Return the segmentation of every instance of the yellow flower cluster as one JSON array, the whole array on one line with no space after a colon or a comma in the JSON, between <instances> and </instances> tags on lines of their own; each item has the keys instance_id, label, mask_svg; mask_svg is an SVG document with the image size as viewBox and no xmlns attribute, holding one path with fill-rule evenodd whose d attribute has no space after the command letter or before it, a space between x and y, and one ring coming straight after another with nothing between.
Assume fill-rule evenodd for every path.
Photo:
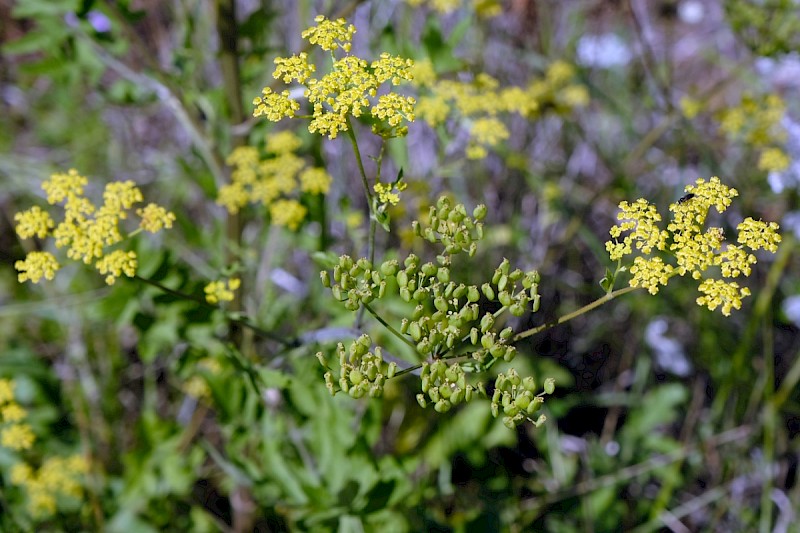
<instances>
[{"instance_id":1,"label":"yellow flower cluster","mask_svg":"<svg viewBox=\"0 0 800 533\"><path fill-rule=\"evenodd\" d=\"M407 184L403 182L392 184L383 184L379 182L374 185L374 191L378 196L378 200L383 204L389 204L393 206L399 204L399 193L407 188Z\"/></svg>"},{"instance_id":2,"label":"yellow flower cluster","mask_svg":"<svg viewBox=\"0 0 800 533\"><path fill-rule=\"evenodd\" d=\"M216 202L232 213L238 212L241 208L250 203L261 203L269 209L272 223L295 231L306 217L307 210L297 199L289 196L301 193L315 194L325 194L329 191L332 178L323 168L305 166L305 161L294 153L303 143L293 132L285 131L269 136L266 141L264 157L257 147L248 146L236 148L227 159L227 163L232 166L231 183L220 188Z\"/></svg>"},{"instance_id":3,"label":"yellow flower cluster","mask_svg":"<svg viewBox=\"0 0 800 533\"><path fill-rule=\"evenodd\" d=\"M88 466L84 458L78 455L74 455L67 457L55 457L46 459L37 470L26 464L20 463L13 466L10 471L10 483L25 489L28 497L27 505L31 515L40 519L49 517L58 511L58 498L66 497L80 501L83 497L82 479L88 470Z\"/></svg>"},{"instance_id":4,"label":"yellow flower cluster","mask_svg":"<svg viewBox=\"0 0 800 533\"><path fill-rule=\"evenodd\" d=\"M744 142L760 152L758 166L759 170L780 172L789 167L790 159L783 149L779 147L785 143L787 133L781 123L786 107L780 96L776 94L768 94L762 96L744 95L737 106L725 109L718 114L720 125L720 130L732 139Z\"/></svg>"},{"instance_id":5,"label":"yellow flower cluster","mask_svg":"<svg viewBox=\"0 0 800 533\"><path fill-rule=\"evenodd\" d=\"M132 181L107 183L103 195L104 203L98 207L84 195L84 188L89 181L73 169L65 173L55 173L42 186L51 205L63 204L65 218L57 225L47 212L36 206L15 215L16 231L21 238L35 237L42 239L53 236L56 248L67 248L67 258L91 264L102 274L106 275L105 280L110 286L122 274L131 277L135 275L137 267L136 252L119 250L107 251L124 240L119 227L120 221L128 218L134 205L143 201L142 193ZM43 278L52 280L60 266L55 257L49 252L32 251L24 259L16 262L15 267L19 272L18 279L20 283L30 280L36 284ZM157 205L152 203L135 211L140 220L139 225L129 236L142 231L155 233L165 228L171 228L176 215Z\"/></svg>"},{"instance_id":6,"label":"yellow flower cluster","mask_svg":"<svg viewBox=\"0 0 800 533\"><path fill-rule=\"evenodd\" d=\"M672 219L664 231L658 227L661 217L656 208L642 198L633 203L621 202L618 218L621 222L610 229L611 241L606 242L606 248L612 260L620 261L626 256L636 255L630 268L631 275L630 286L646 288L651 294L656 294L661 286L665 286L672 276L690 274L695 280L702 280L698 289L703 295L697 299L697 304L713 310L720 306L724 315L728 316L732 310L741 308L741 299L751 293L748 289L726 279L749 275L757 259L750 251L765 250L775 253L781 240L776 222L766 223L748 217L737 226L737 244L725 243L724 232L720 227L705 228L706 218L711 207L723 213L738 194L736 190L721 183L718 178L712 177L707 181L701 178L685 188L686 195L677 202L670 205ZM718 267L723 280L704 278L707 270L713 266ZM656 252L664 252L674 258L675 264L667 264Z\"/></svg>"},{"instance_id":7,"label":"yellow flower cluster","mask_svg":"<svg viewBox=\"0 0 800 533\"><path fill-rule=\"evenodd\" d=\"M35 436L30 426L23 421L27 415L26 411L16 403L14 393L15 381L7 379L0 379L0 446L13 450L22 450L29 449L33 444L35 440Z\"/></svg>"},{"instance_id":8,"label":"yellow flower cluster","mask_svg":"<svg viewBox=\"0 0 800 533\"><path fill-rule=\"evenodd\" d=\"M497 80L484 73L478 74L472 83L449 80L437 80L432 63L428 60L422 60L415 63L412 73L414 83L420 90L422 94L416 107L417 115L433 127L443 124L455 111L471 124L467 158L478 159L486 157L489 148L496 147L509 137L509 132L497 115L514 112L530 119L536 119L544 110L551 109L563 115L588 104L590 97L585 86L578 82L574 66L562 61L556 61L550 65L543 79L534 79L525 87L515 86L500 88Z\"/></svg>"},{"instance_id":9,"label":"yellow flower cluster","mask_svg":"<svg viewBox=\"0 0 800 533\"><path fill-rule=\"evenodd\" d=\"M462 0L406 0L406 3L413 7L420 7L425 4L440 14L448 14L460 8L462 4ZM499 0L471 0L471 6L478 15L482 17L489 18L502 14L502 7Z\"/></svg>"},{"instance_id":10,"label":"yellow flower cluster","mask_svg":"<svg viewBox=\"0 0 800 533\"><path fill-rule=\"evenodd\" d=\"M347 131L349 116L361 117L367 109L374 118L387 123L388 127L373 126L375 132L387 137L404 135L408 129L400 124L404 121L413 122L415 99L391 92L377 97L378 89L387 82L392 87L411 79L412 60L384 53L370 64L364 59L350 55L352 37L357 29L343 19L329 20L319 15L315 20L317 25L304 31L301 36L312 44L332 53L332 71L319 78L312 77L317 70L316 65L309 63L307 54L303 53L286 58L276 58L273 77L287 83L296 82L306 87L304 95L312 109L312 118L308 131L333 138L343 131ZM265 116L268 120L276 122L284 118L291 118L300 107L298 102L290 98L287 90L278 93L266 86L262 91L262 96L254 99L254 117ZM342 49L346 55L337 59L333 52ZM371 104L376 97L377 103Z\"/></svg>"},{"instance_id":11,"label":"yellow flower cluster","mask_svg":"<svg viewBox=\"0 0 800 533\"><path fill-rule=\"evenodd\" d=\"M182 389L185 393L199 400L208 400L211 396L211 391L206 380L205 375L217 375L221 370L221 365L217 360L210 358L204 358L195 365L195 369L198 373L192 376L183 384Z\"/></svg>"},{"instance_id":12,"label":"yellow flower cluster","mask_svg":"<svg viewBox=\"0 0 800 533\"><path fill-rule=\"evenodd\" d=\"M225 301L233 301L235 296L234 291L238 289L241 284L241 280L237 278L233 278L226 281L214 281L205 286L204 290L207 303L216 304Z\"/></svg>"}]
</instances>

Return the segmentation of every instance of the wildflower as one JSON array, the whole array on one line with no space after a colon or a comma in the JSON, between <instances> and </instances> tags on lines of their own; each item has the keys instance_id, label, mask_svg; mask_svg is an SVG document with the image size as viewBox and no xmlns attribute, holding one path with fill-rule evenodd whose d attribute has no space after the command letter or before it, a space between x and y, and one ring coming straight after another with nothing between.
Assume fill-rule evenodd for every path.
<instances>
[{"instance_id":1,"label":"wildflower","mask_svg":"<svg viewBox=\"0 0 800 533\"><path fill-rule=\"evenodd\" d=\"M28 449L32 446L35 439L35 435L29 425L21 423L13 423L0 430L0 445L13 450L23 450Z\"/></svg>"},{"instance_id":2,"label":"wildflower","mask_svg":"<svg viewBox=\"0 0 800 533\"><path fill-rule=\"evenodd\" d=\"M774 222L767 223L762 221L756 221L749 217L737 226L738 236L737 241L741 244L745 245L754 250L764 249L775 254L777 250L777 246L781 241L781 237L777 232L779 228L778 224Z\"/></svg>"},{"instance_id":3,"label":"wildflower","mask_svg":"<svg viewBox=\"0 0 800 533\"><path fill-rule=\"evenodd\" d=\"M36 205L30 209L16 214L13 219L17 222L16 229L16 233L23 239L29 238L35 236L41 239L46 237L55 224L49 214Z\"/></svg>"},{"instance_id":4,"label":"wildflower","mask_svg":"<svg viewBox=\"0 0 800 533\"><path fill-rule=\"evenodd\" d=\"M116 250L99 259L95 265L99 273L106 275L105 282L109 285L113 285L118 277L124 273L127 277L135 277L138 264L136 252L130 251Z\"/></svg>"},{"instance_id":5,"label":"wildflower","mask_svg":"<svg viewBox=\"0 0 800 533\"><path fill-rule=\"evenodd\" d=\"M422 60L414 61L413 65L410 69L411 80L414 85L418 87L429 87L433 85L437 78L434 66L431 60L426 58Z\"/></svg>"},{"instance_id":6,"label":"wildflower","mask_svg":"<svg viewBox=\"0 0 800 533\"><path fill-rule=\"evenodd\" d=\"M14 400L14 394L15 382L12 380L0 378L0 405L10 402Z\"/></svg>"},{"instance_id":7,"label":"wildflower","mask_svg":"<svg viewBox=\"0 0 800 533\"><path fill-rule=\"evenodd\" d=\"M317 26L311 27L301 33L301 37L310 43L318 46L324 50L331 51L340 47L346 52L351 51L351 41L356 29L352 24L347 24L345 20L341 18L334 21L329 19L319 14L315 19Z\"/></svg>"},{"instance_id":8,"label":"wildflower","mask_svg":"<svg viewBox=\"0 0 800 533\"><path fill-rule=\"evenodd\" d=\"M316 69L315 65L307 63L308 55L304 51L303 53L286 58L277 57L274 61L276 68L273 74L274 79L280 79L287 84L294 80L302 84L311 76Z\"/></svg>"},{"instance_id":9,"label":"wildflower","mask_svg":"<svg viewBox=\"0 0 800 533\"><path fill-rule=\"evenodd\" d=\"M237 278L233 278L226 281L214 281L205 286L204 291L206 295L205 298L208 303L215 304L225 301L233 301L235 296L234 291L238 289L241 284L241 280Z\"/></svg>"},{"instance_id":10,"label":"wildflower","mask_svg":"<svg viewBox=\"0 0 800 533\"><path fill-rule=\"evenodd\" d=\"M266 142L266 151L278 155L294 152L301 147L302 141L294 132L286 130L268 135ZM238 166L243 166L247 164L256 165L259 160L257 149L250 147L241 147L234 150L234 154L239 150L247 149L249 155L247 161L233 161L233 154L229 158L228 165L236 164Z\"/></svg>"},{"instance_id":11,"label":"wildflower","mask_svg":"<svg viewBox=\"0 0 800 533\"><path fill-rule=\"evenodd\" d=\"M380 54L380 59L372 62L371 65L372 73L379 85L391 80L392 85L399 85L402 80L413 81L412 69L414 65L414 61L410 59L406 59L399 56L393 56L385 52Z\"/></svg>"},{"instance_id":12,"label":"wildflower","mask_svg":"<svg viewBox=\"0 0 800 533\"><path fill-rule=\"evenodd\" d=\"M791 161L788 155L782 150L778 148L769 148L761 152L758 163L759 170L779 172L788 168Z\"/></svg>"},{"instance_id":13,"label":"wildflower","mask_svg":"<svg viewBox=\"0 0 800 533\"><path fill-rule=\"evenodd\" d=\"M289 97L289 91L285 90L280 93L275 93L270 88L266 87L262 89L262 97L256 97L253 101L254 108L253 117L265 116L271 121L276 122L285 117L293 117L295 113L299 108L299 103Z\"/></svg>"},{"instance_id":14,"label":"wildflower","mask_svg":"<svg viewBox=\"0 0 800 533\"><path fill-rule=\"evenodd\" d=\"M416 100L412 97L404 97L394 93L379 96L378 103L371 109L372 115L382 120L386 120L390 126L395 127L399 125L404 119L411 123L415 120L414 107Z\"/></svg>"},{"instance_id":15,"label":"wildflower","mask_svg":"<svg viewBox=\"0 0 800 533\"><path fill-rule=\"evenodd\" d=\"M634 247L641 253L634 258L630 271L632 275L630 286L647 288L651 294L656 294L660 286L665 285L672 276L690 274L695 280L702 280L698 288L703 295L696 302L713 310L720 306L724 315L729 315L732 309L740 309L742 298L750 294L749 289L739 287L737 283L704 278L708 269L715 265L724 279L750 275L757 258L745 250L745 246L755 251L763 248L774 253L781 240L777 224L757 221L749 217L737 226L739 245L725 243L723 228L715 227L704 228L708 213L712 207L720 213L724 212L738 194L736 190L722 184L718 178L712 177L707 181L701 178L684 189L688 194L668 207L674 216L664 232L656 224L662 220L655 208L642 198L633 204L622 201L618 218L622 222L609 230L613 240L606 243L606 248L612 260L619 260L634 253ZM675 258L675 266L665 263L662 257L650 255L656 251L669 251ZM618 238L627 233L621 242Z\"/></svg>"},{"instance_id":16,"label":"wildflower","mask_svg":"<svg viewBox=\"0 0 800 533\"><path fill-rule=\"evenodd\" d=\"M749 289L745 287L740 288L736 282L726 282L722 280L708 279L702 282L698 288L699 291L705 295L695 299L698 305L706 307L713 312L717 307L722 306L722 312L724 316L730 316L732 308L740 309L742 304L742 298L751 294Z\"/></svg>"},{"instance_id":17,"label":"wildflower","mask_svg":"<svg viewBox=\"0 0 800 533\"><path fill-rule=\"evenodd\" d=\"M28 496L28 511L37 518L45 518L55 513L58 508L58 500L63 497L79 500L83 497L82 478L88 470L88 466L83 458L77 454L72 456L47 458L37 470L24 463L16 463L10 470L10 479L11 483L24 489Z\"/></svg>"},{"instance_id":18,"label":"wildflower","mask_svg":"<svg viewBox=\"0 0 800 533\"><path fill-rule=\"evenodd\" d=\"M36 235L41 238L52 235L56 248L66 248L67 257L88 264L93 264L102 273L111 273L105 280L110 284L123 272L129 276L135 275L136 266L135 253L119 251L106 255L107 248L124 240L120 228L120 221L128 218L133 206L143 200L143 195L133 181L111 182L104 187L103 203L99 208L83 195L87 179L71 168L66 174L55 173L41 185L50 204L63 203L64 219L56 225L47 213L36 207L15 216L18 234L24 238ZM60 265L51 252L34 251L28 254L24 261L16 261L15 268L20 272L18 278L20 282L31 281L36 284L42 278L52 280ZM140 228L153 233L171 225L176 216L155 204L150 204L143 209L137 209L136 214L141 217Z\"/></svg>"},{"instance_id":19,"label":"wildflower","mask_svg":"<svg viewBox=\"0 0 800 533\"><path fill-rule=\"evenodd\" d=\"M376 183L373 188L377 195L380 202L385 204L396 205L399 203L399 193L406 189L407 185L406 183L401 182L396 184L388 184Z\"/></svg>"},{"instance_id":20,"label":"wildflower","mask_svg":"<svg viewBox=\"0 0 800 533\"><path fill-rule=\"evenodd\" d=\"M173 213L166 211L166 209L153 203L149 203L144 209L137 209L136 213L141 219L140 224L140 228L151 233L156 233L162 229L171 227L176 218Z\"/></svg>"},{"instance_id":21,"label":"wildflower","mask_svg":"<svg viewBox=\"0 0 800 533\"><path fill-rule=\"evenodd\" d=\"M270 207L270 215L273 223L280 226L285 226L294 231L304 219L307 211L300 203L294 200L286 199L282 199L273 203Z\"/></svg>"},{"instance_id":22,"label":"wildflower","mask_svg":"<svg viewBox=\"0 0 800 533\"><path fill-rule=\"evenodd\" d=\"M356 28L342 19L333 21L319 15L315 20L318 24L304 31L301 35L310 42L332 53L332 71L319 78L311 77L317 70L315 65L308 63L308 56L304 54L275 60L276 68L272 76L287 83L295 80L306 87L304 94L311 108L311 119L308 128L311 133L318 133L334 140L342 130L347 132L349 116L361 117L368 108L380 120L389 120L390 129L386 136L398 136L405 131L399 124L404 119L412 121L414 99L390 93L381 97L377 103L371 106L371 99L377 98L379 86L385 83L395 85L412 78L413 60L382 53L380 58L370 63L363 59L349 54L352 37ZM276 122L286 117L293 117L300 104L289 98L288 90L278 94L266 86L262 91L262 96L254 99L254 117L265 116L269 120ZM349 55L340 58L336 57L333 52L340 48Z\"/></svg>"},{"instance_id":23,"label":"wildflower","mask_svg":"<svg viewBox=\"0 0 800 533\"><path fill-rule=\"evenodd\" d=\"M470 133L471 138L467 153L468 158L473 159L478 159L486 156L486 151L485 147L493 147L508 139L510 134L504 124L497 119L493 118L476 119L472 126Z\"/></svg>"},{"instance_id":24,"label":"wildflower","mask_svg":"<svg viewBox=\"0 0 800 533\"><path fill-rule=\"evenodd\" d=\"M307 168L299 176L302 191L314 194L325 194L329 192L332 179L325 169L321 168Z\"/></svg>"},{"instance_id":25,"label":"wildflower","mask_svg":"<svg viewBox=\"0 0 800 533\"><path fill-rule=\"evenodd\" d=\"M55 272L60 269L60 265L52 254L48 252L43 252L36 251L28 253L25 260L15 261L15 269L19 271L18 278L19 284L29 280L34 283L38 283L43 278L50 280L54 279Z\"/></svg>"},{"instance_id":26,"label":"wildflower","mask_svg":"<svg viewBox=\"0 0 800 533\"><path fill-rule=\"evenodd\" d=\"M27 411L14 402L12 402L0 407L0 420L4 422L17 422L23 420L27 415Z\"/></svg>"},{"instance_id":27,"label":"wildflower","mask_svg":"<svg viewBox=\"0 0 800 533\"><path fill-rule=\"evenodd\" d=\"M702 109L702 104L697 100L686 96L680 99L679 105L682 113L684 117L690 120L697 116Z\"/></svg>"}]
</instances>

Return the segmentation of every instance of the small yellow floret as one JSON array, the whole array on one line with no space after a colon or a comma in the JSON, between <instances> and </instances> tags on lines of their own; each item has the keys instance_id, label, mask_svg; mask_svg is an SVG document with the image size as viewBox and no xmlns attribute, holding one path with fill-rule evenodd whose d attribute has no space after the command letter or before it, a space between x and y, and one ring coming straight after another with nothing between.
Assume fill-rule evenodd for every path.
<instances>
[{"instance_id":1,"label":"small yellow floret","mask_svg":"<svg viewBox=\"0 0 800 533\"><path fill-rule=\"evenodd\" d=\"M35 435L28 424L15 423L0 429L0 445L13 450L22 450L29 449L33 444L35 440Z\"/></svg>"},{"instance_id":2,"label":"small yellow floret","mask_svg":"<svg viewBox=\"0 0 800 533\"><path fill-rule=\"evenodd\" d=\"M23 420L27 415L27 411L18 405L17 403L12 402L0 407L0 419L4 422L17 422Z\"/></svg>"},{"instance_id":3,"label":"small yellow floret","mask_svg":"<svg viewBox=\"0 0 800 533\"><path fill-rule=\"evenodd\" d=\"M13 219L17 222L16 231L20 238L26 239L35 236L41 239L46 237L55 224L49 214L36 205L30 209L16 214Z\"/></svg>"},{"instance_id":4,"label":"small yellow floret","mask_svg":"<svg viewBox=\"0 0 800 533\"><path fill-rule=\"evenodd\" d=\"M273 224L280 226L285 226L293 231L297 229L304 219L307 212L306 208L301 204L295 200L287 199L282 199L273 203L270 207L270 214Z\"/></svg>"},{"instance_id":5,"label":"small yellow floret","mask_svg":"<svg viewBox=\"0 0 800 533\"><path fill-rule=\"evenodd\" d=\"M14 401L14 394L15 382L12 380L0 378L0 405L10 402Z\"/></svg>"},{"instance_id":6,"label":"small yellow floret","mask_svg":"<svg viewBox=\"0 0 800 533\"><path fill-rule=\"evenodd\" d=\"M118 277L124 274L128 277L135 277L138 266L137 256L135 252L131 251L116 250L103 257L94 264L100 274L107 274L105 280L108 285L113 285Z\"/></svg>"},{"instance_id":7,"label":"small yellow floret","mask_svg":"<svg viewBox=\"0 0 800 533\"><path fill-rule=\"evenodd\" d=\"M313 194L326 194L329 192L332 179L325 169L321 168L308 168L300 173L299 178L301 186L301 191Z\"/></svg>"},{"instance_id":8,"label":"small yellow floret","mask_svg":"<svg viewBox=\"0 0 800 533\"><path fill-rule=\"evenodd\" d=\"M241 280L238 278L232 278L226 281L214 281L209 283L204 289L206 301L212 304L216 304L225 301L233 301L235 297L235 291L241 286Z\"/></svg>"},{"instance_id":9,"label":"small yellow floret","mask_svg":"<svg viewBox=\"0 0 800 533\"><path fill-rule=\"evenodd\" d=\"M29 253L26 257L24 261L15 261L15 269L19 272L18 277L18 281L22 283L29 280L34 283L38 283L43 278L51 281L54 277L56 271L60 269L60 265L51 253L34 251Z\"/></svg>"},{"instance_id":10,"label":"small yellow floret","mask_svg":"<svg viewBox=\"0 0 800 533\"><path fill-rule=\"evenodd\" d=\"M170 229L173 223L176 219L175 215L164 208L154 203L150 203L144 208L137 209L136 213L141 219L140 224L140 228L151 233L155 233L165 228Z\"/></svg>"},{"instance_id":11,"label":"small yellow floret","mask_svg":"<svg viewBox=\"0 0 800 533\"><path fill-rule=\"evenodd\" d=\"M788 155L782 150L778 148L767 148L760 155L757 167L761 170L779 172L786 170L789 166L791 161Z\"/></svg>"},{"instance_id":12,"label":"small yellow floret","mask_svg":"<svg viewBox=\"0 0 800 533\"><path fill-rule=\"evenodd\" d=\"M346 52L350 52L352 36L356 32L356 28L351 24L348 25L344 19L330 20L320 14L315 19L317 25L309 28L301 33L301 38L308 40L309 44L314 44L327 51L334 50L340 47Z\"/></svg>"}]
</instances>

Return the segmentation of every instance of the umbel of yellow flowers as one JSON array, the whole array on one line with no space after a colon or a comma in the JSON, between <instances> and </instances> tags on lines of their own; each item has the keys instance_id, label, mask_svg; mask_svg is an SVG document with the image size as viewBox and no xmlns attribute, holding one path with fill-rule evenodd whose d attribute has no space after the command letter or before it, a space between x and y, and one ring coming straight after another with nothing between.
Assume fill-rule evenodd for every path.
<instances>
[{"instance_id":1,"label":"umbel of yellow flowers","mask_svg":"<svg viewBox=\"0 0 800 533\"><path fill-rule=\"evenodd\" d=\"M274 60L276 66L272 76L287 84L296 82L305 87L304 95L311 108L311 121L308 128L310 132L326 135L332 140L340 132L348 130L349 116L360 117L367 110L376 121L384 122L382 126L374 125L372 130L387 137L402 136L408 132L402 121L414 122L415 99L390 92L378 96L378 89L385 84L393 86L412 79L411 70L413 60L384 53L377 60L370 62L350 54L352 38L357 29L343 19L330 20L318 15L315 19L317 25L309 28L302 33L302 37L311 44L331 53L332 67L330 72L318 78L313 77L318 67L309 61L308 53L302 53L286 58L279 57ZM277 122L286 117L294 117L301 105L290 97L289 91L276 92L266 86L262 91L262 96L254 99L254 117L265 116L269 121ZM338 59L334 53L339 49L346 54Z\"/></svg>"},{"instance_id":2,"label":"umbel of yellow flowers","mask_svg":"<svg viewBox=\"0 0 800 533\"><path fill-rule=\"evenodd\" d=\"M100 274L106 275L105 282L111 286L120 275L134 277L138 264L136 252L116 248L123 238L120 228L120 221L129 218L133 211L133 206L143 201L142 193L132 181L114 182L106 184L103 196L104 203L98 207L84 195L84 188L89 181L73 169L65 173L55 173L41 186L47 195L47 202L52 205L63 204L64 218L57 225L48 212L36 206L15 215L17 234L24 239L34 237L41 239L53 237L56 248L66 248L68 259L79 260L86 264L93 264ZM60 266L55 256L48 251L31 251L24 260L15 262L19 282L31 281L36 284L43 278L52 280ZM134 211L139 218L138 228L131 232L129 237L143 230L154 234L164 228L171 228L176 216L157 204L151 203Z\"/></svg>"},{"instance_id":3,"label":"umbel of yellow flowers","mask_svg":"<svg viewBox=\"0 0 800 533\"><path fill-rule=\"evenodd\" d=\"M673 276L690 274L692 278L701 282L697 288L701 294L695 302L713 311L719 306L725 316L729 316L733 308L740 309L742 298L750 294L750 290L729 279L749 275L757 260L753 252L762 249L775 253L781 240L778 223L758 221L748 217L737 226L737 244L725 242L723 229L718 227L705 227L706 218L712 207L722 214L731 204L732 198L739 196L737 191L721 183L718 178L712 177L707 181L701 178L685 188L686 196L669 207L673 217L665 230L657 226L662 219L656 208L645 199L640 199L633 203L623 201L619 206L621 210L617 217L621 222L610 229L611 241L606 242L606 248L612 260L621 261L628 256L632 257L630 286L646 288L651 294L656 294ZM718 267L721 279L707 277L709 267Z\"/></svg>"}]
</instances>

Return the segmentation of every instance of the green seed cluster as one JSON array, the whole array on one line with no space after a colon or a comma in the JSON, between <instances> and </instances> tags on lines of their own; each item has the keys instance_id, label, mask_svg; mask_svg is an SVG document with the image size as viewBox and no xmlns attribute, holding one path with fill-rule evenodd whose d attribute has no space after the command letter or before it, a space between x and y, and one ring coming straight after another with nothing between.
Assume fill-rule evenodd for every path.
<instances>
[{"instance_id":1,"label":"green seed cluster","mask_svg":"<svg viewBox=\"0 0 800 533\"><path fill-rule=\"evenodd\" d=\"M443 196L430 210L427 224L413 221L414 234L440 248L434 261L425 262L413 253L401 260L389 260L374 266L366 257L355 260L346 254L340 257L331 274L327 271L321 272L322 283L347 310L356 311L364 304L375 315L370 304L388 295L386 291L415 306L409 315L402 319L397 330L380 318L381 322L415 349L422 360L421 375L421 392L416 397L422 407L432 404L437 412L444 413L456 405L487 394L482 384L468 384L465 371L485 370L499 360L510 361L516 356L516 348L512 346L513 330L509 327L502 329L498 318L504 311L519 317L529 310L538 311L540 302L538 291L540 277L537 271L512 270L508 260L504 258L494 271L490 280L479 285L468 285L451 279L452 257L463 253L473 257L483 236L482 220L486 215L486 206L480 205L474 209L470 218L463 204L453 204ZM327 386L332 395L341 390L356 398L382 395L384 382L397 372L396 364L384 362L379 347L372 352L370 337L363 335L346 350L343 344L338 344L339 374L330 368L322 352L316 355L328 371L325 376ZM530 418L540 407L544 394L552 392L552 380L545 381L545 392L535 395L533 378L520 379L514 369L498 377L491 412L498 417L502 405L505 425L513 428L528 419L538 426L545 421L544 415L534 421ZM501 307L494 313L480 310L486 301L499 303ZM474 361L448 364L449 359L471 357Z\"/></svg>"},{"instance_id":2,"label":"green seed cluster","mask_svg":"<svg viewBox=\"0 0 800 533\"><path fill-rule=\"evenodd\" d=\"M331 369L326 358L322 352L318 352L316 356L322 365L329 370L325 374L326 385L331 395L335 395L338 391L342 391L354 398L360 398L368 395L373 398L382 396L385 381L393 377L397 370L397 366L394 362L386 363L383 359L380 347L376 347L374 352L370 351L372 342L369 336L364 334L353 342L347 350L342 342L337 345L337 353L339 365L338 372L338 380L334 374L335 370Z\"/></svg>"},{"instance_id":3,"label":"green seed cluster","mask_svg":"<svg viewBox=\"0 0 800 533\"><path fill-rule=\"evenodd\" d=\"M418 221L412 221L412 228L416 236L422 237L432 243L442 244L444 254L437 257L440 263L450 265L450 256L465 252L472 258L477 251L477 242L483 239L483 225L480 221L486 216L487 210L486 206L482 204L474 208L471 219L467 214L466 208L462 203L452 206L448 197L440 197L435 206L431 206L429 213L429 224L426 228Z\"/></svg>"},{"instance_id":4,"label":"green seed cluster","mask_svg":"<svg viewBox=\"0 0 800 533\"><path fill-rule=\"evenodd\" d=\"M491 402L491 412L495 418L499 416L502 410L504 425L511 429L521 424L527 420L533 423L535 427L540 427L546 420L546 416L542 414L535 420L531 417L540 409L546 395L552 394L556 385L553 378L546 379L543 385L543 391L535 395L536 385L534 378L529 376L524 378L520 377L516 370L510 369L507 374L499 374L495 382L495 388Z\"/></svg>"},{"instance_id":5,"label":"green seed cluster","mask_svg":"<svg viewBox=\"0 0 800 533\"><path fill-rule=\"evenodd\" d=\"M417 400L421 407L425 408L429 401L434 404L434 409L440 413L445 413L458 404L471 401L476 394L486 398L486 393L483 385L479 383L477 387L467 384L465 372L458 363L447 365L443 360L437 360L430 364L424 362L421 371L421 393L416 396Z\"/></svg>"},{"instance_id":6,"label":"green seed cluster","mask_svg":"<svg viewBox=\"0 0 800 533\"><path fill-rule=\"evenodd\" d=\"M481 316L478 302L482 296L491 301L499 301L512 315L521 316L533 301L534 312L538 306L539 296L537 292L539 277L535 271L524 273L518 269L510 273L509 263L505 258L495 271L492 281L481 286L458 284L451 280L449 267L429 262L421 265L416 255L411 254L404 262L405 269L397 271L396 278L401 300L417 304L411 316L402 320L400 332L410 337L421 355L436 357L442 355L456 346L471 345L474 359L482 363L490 356L495 359L502 358L506 361L512 361L517 350L507 344L513 333L510 327L499 332L495 331L495 315L487 311Z\"/></svg>"},{"instance_id":7,"label":"green seed cluster","mask_svg":"<svg viewBox=\"0 0 800 533\"><path fill-rule=\"evenodd\" d=\"M379 270L374 270L371 262L365 258L361 258L355 261L348 255L344 255L339 258L339 263L334 266L332 284L327 270L320 273L322 282L325 287L330 288L335 299L343 303L344 307L351 311L357 311L362 303L367 304L384 296L387 285L386 278L397 271L397 261L386 261Z\"/></svg>"}]
</instances>

